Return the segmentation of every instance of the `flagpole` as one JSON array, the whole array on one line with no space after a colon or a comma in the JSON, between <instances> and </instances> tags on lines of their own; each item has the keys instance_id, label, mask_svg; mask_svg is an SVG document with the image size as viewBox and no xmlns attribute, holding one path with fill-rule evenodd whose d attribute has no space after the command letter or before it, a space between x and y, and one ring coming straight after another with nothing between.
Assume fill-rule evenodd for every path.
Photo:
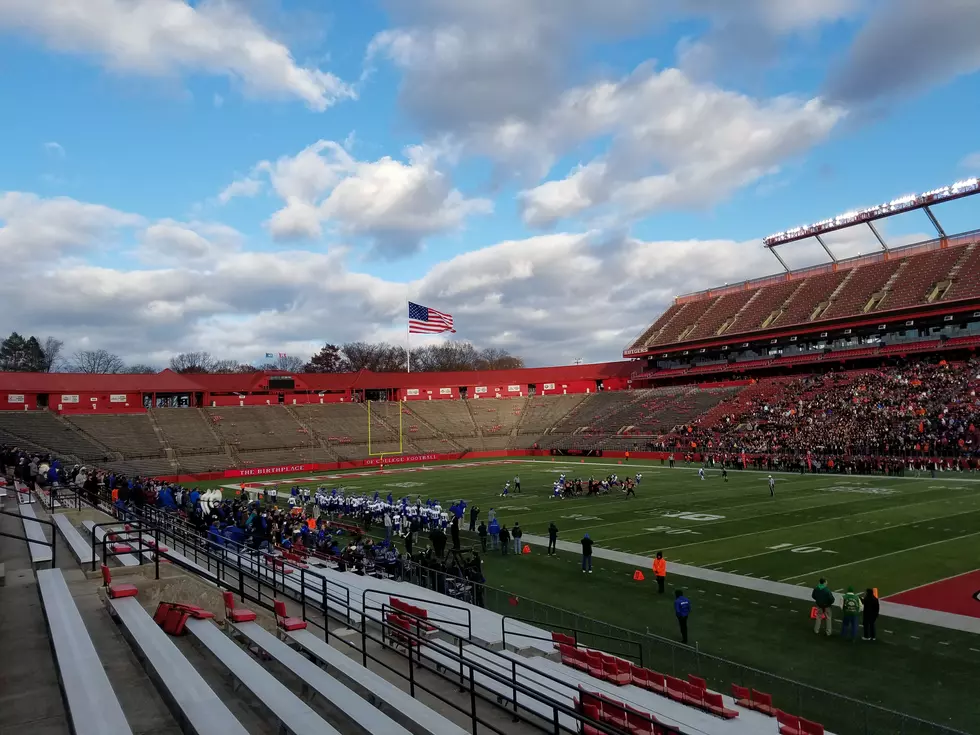
<instances>
[{"instance_id":1,"label":"flagpole","mask_svg":"<svg viewBox=\"0 0 980 735\"><path fill-rule=\"evenodd\" d=\"M407 372L410 373L410 321L408 319L406 329L406 348L407 368Z\"/></svg>"}]
</instances>

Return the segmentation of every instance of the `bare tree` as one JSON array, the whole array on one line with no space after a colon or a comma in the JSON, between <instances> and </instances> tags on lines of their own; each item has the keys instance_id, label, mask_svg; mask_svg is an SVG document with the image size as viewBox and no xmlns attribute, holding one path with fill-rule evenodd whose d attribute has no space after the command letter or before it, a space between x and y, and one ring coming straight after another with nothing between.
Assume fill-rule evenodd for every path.
<instances>
[{"instance_id":1,"label":"bare tree","mask_svg":"<svg viewBox=\"0 0 980 735\"><path fill-rule=\"evenodd\" d=\"M234 373L238 371L239 364L238 361L230 359L224 359L220 360L215 360L211 366L210 372L215 373Z\"/></svg>"},{"instance_id":2,"label":"bare tree","mask_svg":"<svg viewBox=\"0 0 980 735\"><path fill-rule=\"evenodd\" d=\"M523 359L511 355L505 350L498 348L486 348L479 352L476 369L485 370L507 370L521 368L525 367Z\"/></svg>"},{"instance_id":3,"label":"bare tree","mask_svg":"<svg viewBox=\"0 0 980 735\"><path fill-rule=\"evenodd\" d=\"M138 363L126 366L122 372L129 374L155 374L159 372L158 369L147 364Z\"/></svg>"},{"instance_id":4,"label":"bare tree","mask_svg":"<svg viewBox=\"0 0 980 735\"><path fill-rule=\"evenodd\" d=\"M171 370L178 373L208 373L213 372L217 361L211 356L209 352L203 351L195 352L179 353L171 358L169 364Z\"/></svg>"},{"instance_id":5,"label":"bare tree","mask_svg":"<svg viewBox=\"0 0 980 735\"><path fill-rule=\"evenodd\" d=\"M98 374L116 374L122 372L125 366L123 360L117 355L102 349L76 352L71 358L70 365L72 372Z\"/></svg>"},{"instance_id":6,"label":"bare tree","mask_svg":"<svg viewBox=\"0 0 980 735\"><path fill-rule=\"evenodd\" d=\"M51 372L61 367L63 362L60 356L64 345L64 341L48 336L41 344L41 348L43 355L43 372Z\"/></svg>"}]
</instances>

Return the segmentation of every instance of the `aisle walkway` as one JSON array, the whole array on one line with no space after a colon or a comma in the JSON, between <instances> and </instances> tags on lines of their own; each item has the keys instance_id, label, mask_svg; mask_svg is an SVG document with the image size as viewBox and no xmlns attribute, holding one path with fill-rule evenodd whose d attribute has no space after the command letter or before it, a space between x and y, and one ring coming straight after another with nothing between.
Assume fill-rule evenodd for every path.
<instances>
[{"instance_id":1,"label":"aisle walkway","mask_svg":"<svg viewBox=\"0 0 980 735\"><path fill-rule=\"evenodd\" d=\"M811 588L734 574L677 563L670 563L669 573L683 577L781 596L812 604ZM975 618L884 601L880 601L880 615L969 633L980 634L980 618ZM594 547L593 554L595 558L616 562L646 571L652 570L653 558L634 554ZM581 544L558 540L557 549L579 555L581 551ZM522 537L525 543L547 547L548 538L526 534ZM839 595L836 605L841 605Z\"/></svg>"}]
</instances>

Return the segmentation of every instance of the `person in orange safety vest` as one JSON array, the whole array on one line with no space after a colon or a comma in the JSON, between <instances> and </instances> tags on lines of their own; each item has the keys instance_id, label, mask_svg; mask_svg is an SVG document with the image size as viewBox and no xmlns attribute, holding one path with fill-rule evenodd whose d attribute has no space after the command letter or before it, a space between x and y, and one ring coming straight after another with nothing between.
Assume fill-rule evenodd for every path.
<instances>
[{"instance_id":1,"label":"person in orange safety vest","mask_svg":"<svg viewBox=\"0 0 980 735\"><path fill-rule=\"evenodd\" d=\"M664 559L662 551L658 551L656 557L653 562L653 568L658 587L658 593L663 595L665 588L666 566L666 560Z\"/></svg>"}]
</instances>

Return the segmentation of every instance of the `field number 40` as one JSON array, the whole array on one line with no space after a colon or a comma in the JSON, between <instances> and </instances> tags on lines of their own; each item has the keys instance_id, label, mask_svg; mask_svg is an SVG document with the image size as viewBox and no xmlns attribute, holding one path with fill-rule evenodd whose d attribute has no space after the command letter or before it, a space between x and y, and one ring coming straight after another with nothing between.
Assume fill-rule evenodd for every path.
<instances>
[{"instance_id":1,"label":"field number 40","mask_svg":"<svg viewBox=\"0 0 980 735\"><path fill-rule=\"evenodd\" d=\"M794 553L837 553L837 552L819 547L811 546L796 546L791 543L783 543L772 546L766 548L769 550L788 550Z\"/></svg>"}]
</instances>

